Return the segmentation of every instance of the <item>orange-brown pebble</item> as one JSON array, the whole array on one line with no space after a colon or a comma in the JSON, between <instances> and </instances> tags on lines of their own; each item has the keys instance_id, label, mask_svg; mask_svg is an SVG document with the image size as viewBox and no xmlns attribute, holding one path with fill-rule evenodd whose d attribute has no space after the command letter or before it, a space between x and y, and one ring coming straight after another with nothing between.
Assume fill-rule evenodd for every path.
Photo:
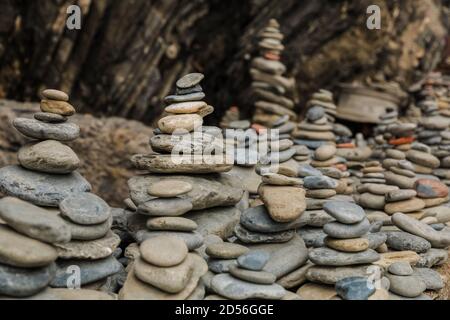
<instances>
[{"instance_id":1,"label":"orange-brown pebble","mask_svg":"<svg viewBox=\"0 0 450 320\"><path fill-rule=\"evenodd\" d=\"M400 145L412 143L415 139L415 138L411 136L409 137L404 137L392 139L389 140L389 144L394 145Z\"/></svg>"}]
</instances>

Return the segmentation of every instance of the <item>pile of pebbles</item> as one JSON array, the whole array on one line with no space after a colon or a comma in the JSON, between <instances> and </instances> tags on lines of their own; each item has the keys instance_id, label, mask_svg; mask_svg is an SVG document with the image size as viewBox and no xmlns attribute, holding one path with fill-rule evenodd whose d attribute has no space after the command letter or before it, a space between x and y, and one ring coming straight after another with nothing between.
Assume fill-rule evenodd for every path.
<instances>
[{"instance_id":1,"label":"pile of pebbles","mask_svg":"<svg viewBox=\"0 0 450 320\"><path fill-rule=\"evenodd\" d=\"M120 238L111 231L112 219L111 209L105 201L90 192L92 186L75 170L80 166L80 161L74 151L62 142L74 141L80 135L80 128L75 124L68 122L68 117L75 113L74 107L68 103L69 97L64 92L49 89L42 92L41 112L34 114L34 119L18 118L13 121L14 126L20 133L33 140L18 151L19 165L9 166L0 169L0 189L9 196L0 200L0 219L4 221L0 231L2 239L0 247L2 264L0 294L8 296L32 299L114 299L115 295L92 290L100 288L114 276L123 270L123 266L118 262L113 254L120 244ZM72 272L79 272L79 279L73 281ZM110 293L114 290L110 287L103 290ZM72 292L68 288L79 288Z\"/></svg>"},{"instance_id":2,"label":"pile of pebbles","mask_svg":"<svg viewBox=\"0 0 450 320\"><path fill-rule=\"evenodd\" d=\"M206 263L200 255L194 253L190 253L184 241L178 238L171 236L156 236L141 243L132 263L128 265L128 275L123 287L119 293L119 299L124 300L196 300L204 298L204 287L201 283L200 279L207 272L208 268Z\"/></svg>"},{"instance_id":3,"label":"pile of pebbles","mask_svg":"<svg viewBox=\"0 0 450 320\"><path fill-rule=\"evenodd\" d=\"M279 24L275 19L271 19L263 30L258 35L259 40L258 45L260 56L252 59L250 72L252 79L252 85L253 93L256 99L255 106L255 113L252 121L270 128L271 128L280 116L287 116L293 121L297 120L297 115L294 111L295 103L293 96L295 88L295 82L294 78L287 78L283 75L286 71L286 67L281 61L281 55L284 49L282 42L283 36L279 29Z\"/></svg>"}]
</instances>

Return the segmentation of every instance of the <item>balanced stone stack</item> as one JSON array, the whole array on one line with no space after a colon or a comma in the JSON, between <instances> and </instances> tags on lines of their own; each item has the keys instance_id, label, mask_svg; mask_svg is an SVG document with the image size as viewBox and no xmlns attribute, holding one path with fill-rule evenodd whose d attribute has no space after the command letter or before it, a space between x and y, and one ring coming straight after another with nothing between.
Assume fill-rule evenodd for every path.
<instances>
[{"instance_id":1,"label":"balanced stone stack","mask_svg":"<svg viewBox=\"0 0 450 320\"><path fill-rule=\"evenodd\" d=\"M110 207L100 198L90 193L91 186L76 170L81 163L71 148L61 142L76 140L80 131L78 126L67 121L67 117L75 114L75 109L67 102L69 98L65 93L55 90L44 90L41 105L41 112L35 114L34 119L18 118L13 121L15 128L25 136L34 140L20 149L18 154L19 166L10 166L0 169L0 188L3 192L16 198L4 198L0 207L0 216L11 228L4 226L4 245L8 246L8 240L17 239L9 245L25 255L21 258L19 253L12 261L13 265L20 267L15 259L24 259L23 266L27 268L36 267L37 269L17 270L17 275L24 278L11 286L18 286L12 291L3 293L7 295L20 296L28 296L40 292L36 298L49 299L62 299L70 295L72 299L94 296L101 298L101 294L93 295L91 291L80 290L77 294L67 295L64 290L71 286L75 288L97 282L102 282L122 269L121 265L112 255L120 242L120 238L111 232L112 219ZM69 280L71 275L69 267L78 267L80 272L79 280L73 285ZM6 255L2 260L8 263L8 248L4 248ZM59 289L41 290L48 285ZM36 263L36 257L43 260ZM5 275L14 270L6 270ZM59 207L59 211L51 208ZM51 263L57 259L56 264ZM29 239L19 234L26 235Z\"/></svg>"},{"instance_id":2,"label":"balanced stone stack","mask_svg":"<svg viewBox=\"0 0 450 320\"><path fill-rule=\"evenodd\" d=\"M208 270L207 265L203 258L197 254L188 252L188 248L183 240L172 236L158 236L142 242L133 262L128 267L128 275L123 287L119 293L119 299L126 300L177 300L202 299L204 295L204 289L201 283L200 279Z\"/></svg>"},{"instance_id":3,"label":"balanced stone stack","mask_svg":"<svg viewBox=\"0 0 450 320\"><path fill-rule=\"evenodd\" d=\"M363 209L358 205L344 201L328 201L323 205L323 209L336 220L328 223L324 225L323 231L326 235L324 242L325 246L312 249L309 253L309 258L314 265L307 271L306 276L308 280L321 285L337 285L337 282L351 276L367 276L369 265L379 260L381 256L373 249L383 244L387 237L378 236L376 233L369 233L371 226L367 218ZM306 289L301 287L297 293L301 296ZM369 290L366 299L374 292ZM331 290L335 289L331 287L325 287Z\"/></svg>"},{"instance_id":4,"label":"balanced stone stack","mask_svg":"<svg viewBox=\"0 0 450 320\"><path fill-rule=\"evenodd\" d=\"M438 168L440 166L440 162L438 158L432 155L430 149L420 144L415 144L410 150L406 151L406 159L410 161L412 165L412 171L418 174L432 174L433 170Z\"/></svg>"},{"instance_id":5,"label":"balanced stone stack","mask_svg":"<svg viewBox=\"0 0 450 320\"><path fill-rule=\"evenodd\" d=\"M320 90L312 95L311 99L307 102L307 106L308 108L317 107L322 107L324 110L327 118L329 122L334 123L337 112L337 108L333 100L333 96L332 92L329 91L324 89L320 89Z\"/></svg>"},{"instance_id":6,"label":"balanced stone stack","mask_svg":"<svg viewBox=\"0 0 450 320\"><path fill-rule=\"evenodd\" d=\"M276 277L274 274L263 270L270 258L270 254L265 251L255 250L246 253L238 257L235 264L229 266L229 274L225 273L216 275L211 279L211 289L218 295L226 298L235 300L254 299L263 299L278 300L284 298L286 294L286 290L281 286L275 283Z\"/></svg>"},{"instance_id":7,"label":"balanced stone stack","mask_svg":"<svg viewBox=\"0 0 450 320\"><path fill-rule=\"evenodd\" d=\"M171 115L162 118L158 123L158 128L149 143L154 150L160 154L136 155L132 157L133 165L146 173L129 179L130 198L126 201L129 208L134 212L128 221L128 227L135 240L140 243L150 238L162 235L171 235L183 240L191 251L203 246L204 236L214 234L224 239L231 236L235 225L239 219L240 212L234 205L240 201L243 195L242 184L239 178L223 173L232 170L233 160L225 157L222 130L216 127L202 126L204 116L212 112L213 108L201 100L205 97L200 85L203 75L198 73L191 73L178 80L176 94L166 97L165 101L170 104L164 110Z\"/></svg>"},{"instance_id":8,"label":"balanced stone stack","mask_svg":"<svg viewBox=\"0 0 450 320\"><path fill-rule=\"evenodd\" d=\"M286 71L286 67L280 61L282 52L285 48L282 44L283 36L279 30L279 24L275 19L271 19L268 24L258 35L260 56L252 59L250 73L253 81L252 84L253 93L256 98L255 106L256 110L253 118L253 122L258 123L267 127L271 128L280 116L288 116L291 120L296 121L297 115L293 110L295 106L293 95L295 87L295 80L292 78L287 78L283 75Z\"/></svg>"},{"instance_id":9,"label":"balanced stone stack","mask_svg":"<svg viewBox=\"0 0 450 320\"><path fill-rule=\"evenodd\" d=\"M349 179L350 173L346 171L345 160L335 155L337 150L334 145L330 144L321 146L314 151L313 162L312 160L311 165L319 170L324 175L337 180L338 184L335 189L334 195L332 191L312 192L307 193L307 197L318 198L328 198L337 194L351 194L353 190L352 185L352 180ZM325 196L326 193L329 196Z\"/></svg>"},{"instance_id":10,"label":"balanced stone stack","mask_svg":"<svg viewBox=\"0 0 450 320\"><path fill-rule=\"evenodd\" d=\"M16 118L13 122L13 126L23 135L31 139L30 143L19 149L18 156L19 165L8 166L0 169L0 190L7 195L13 196L40 206L57 207L62 200L73 193L87 192L91 190L91 186L76 170L80 164L80 160L72 149L63 143L78 139L80 132L79 126L66 120L75 113L74 107L67 102L69 99L68 95L60 91L50 89L42 91L44 98L41 102L41 112L35 114L33 119L23 118Z\"/></svg>"},{"instance_id":11,"label":"balanced stone stack","mask_svg":"<svg viewBox=\"0 0 450 320\"><path fill-rule=\"evenodd\" d=\"M361 206L366 209L373 210L383 210L385 205L385 198L386 190L392 189L386 185L385 174L385 170L378 161L370 161L365 163L363 168L361 170L363 175L360 181L361 184L357 186L358 194L354 195L355 202Z\"/></svg>"},{"instance_id":12,"label":"balanced stone stack","mask_svg":"<svg viewBox=\"0 0 450 320\"><path fill-rule=\"evenodd\" d=\"M395 295L406 298L416 298L422 295L422 294L427 288L426 284L421 277L414 275L414 271L410 264L405 261L400 262L396 262L390 265L386 274L386 276L389 280L390 284L390 291Z\"/></svg>"},{"instance_id":13,"label":"balanced stone stack","mask_svg":"<svg viewBox=\"0 0 450 320\"><path fill-rule=\"evenodd\" d=\"M322 106L313 106L307 111L305 119L299 124L292 134L295 144L307 146L310 149L314 150L325 144L335 144L336 138L333 132L333 126L329 122L328 118L324 109Z\"/></svg>"},{"instance_id":14,"label":"balanced stone stack","mask_svg":"<svg viewBox=\"0 0 450 320\"><path fill-rule=\"evenodd\" d=\"M298 219L306 209L305 195L305 191L302 187L303 181L297 177L298 173L297 164L292 158L295 153L291 143L284 144L283 140L279 141L271 141L271 149L269 154L263 156L260 160L264 163L258 163L256 170L259 175L262 176L262 182L258 188L258 193L262 202L265 205L249 209L241 215L241 223L236 225L235 234L239 240L245 243L276 242L285 242L291 240L295 233L294 227L290 228L289 223ZM270 225L280 223L284 225L281 231L271 230ZM267 226L258 226L259 220L263 220ZM259 216L254 220L249 216L253 215Z\"/></svg>"}]
</instances>

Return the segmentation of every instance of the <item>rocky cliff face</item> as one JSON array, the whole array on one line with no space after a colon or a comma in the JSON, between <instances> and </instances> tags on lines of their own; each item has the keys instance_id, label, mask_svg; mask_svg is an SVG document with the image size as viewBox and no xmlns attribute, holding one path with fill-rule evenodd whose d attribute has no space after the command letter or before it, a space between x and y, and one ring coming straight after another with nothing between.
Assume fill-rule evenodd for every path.
<instances>
[{"instance_id":1,"label":"rocky cliff face","mask_svg":"<svg viewBox=\"0 0 450 320\"><path fill-rule=\"evenodd\" d=\"M92 184L94 192L106 200L110 205L119 206L128 195L127 180L137 173L132 168L130 158L133 154L151 152L147 142L152 133L152 129L136 121L128 120L116 117L106 118L97 118L91 115L76 114L72 120L81 127L81 134L80 138L69 144L79 156L82 163L80 171ZM8 100L0 100L0 166L16 163L16 153L20 146L29 140L15 130L10 122L16 117L31 117L32 113L39 110L39 105L30 103L20 103Z\"/></svg>"}]
</instances>

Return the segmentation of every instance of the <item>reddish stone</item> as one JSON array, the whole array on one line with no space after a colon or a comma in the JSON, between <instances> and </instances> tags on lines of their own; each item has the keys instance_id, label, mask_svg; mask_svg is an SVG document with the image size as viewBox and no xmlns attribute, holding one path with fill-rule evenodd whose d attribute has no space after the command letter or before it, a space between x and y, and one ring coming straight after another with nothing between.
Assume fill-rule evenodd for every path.
<instances>
[{"instance_id":1,"label":"reddish stone","mask_svg":"<svg viewBox=\"0 0 450 320\"><path fill-rule=\"evenodd\" d=\"M259 124L254 123L254 124L251 125L251 129L252 127L258 134L263 130L267 130L267 128Z\"/></svg>"},{"instance_id":2,"label":"reddish stone","mask_svg":"<svg viewBox=\"0 0 450 320\"><path fill-rule=\"evenodd\" d=\"M336 147L339 148L354 148L356 147L355 144L351 143L340 143L342 144L337 144Z\"/></svg>"},{"instance_id":3,"label":"reddish stone","mask_svg":"<svg viewBox=\"0 0 450 320\"><path fill-rule=\"evenodd\" d=\"M271 60L279 61L280 60L280 56L272 53L265 53L264 56L266 59Z\"/></svg>"},{"instance_id":4,"label":"reddish stone","mask_svg":"<svg viewBox=\"0 0 450 320\"><path fill-rule=\"evenodd\" d=\"M400 145L412 143L415 139L415 138L411 136L412 137L403 137L389 140L389 144L394 145Z\"/></svg>"},{"instance_id":5,"label":"reddish stone","mask_svg":"<svg viewBox=\"0 0 450 320\"><path fill-rule=\"evenodd\" d=\"M239 112L239 108L236 106L232 106L228 109L232 112Z\"/></svg>"},{"instance_id":6,"label":"reddish stone","mask_svg":"<svg viewBox=\"0 0 450 320\"><path fill-rule=\"evenodd\" d=\"M414 183L414 188L417 192L417 196L421 198L437 198L446 197L448 194L448 187L443 183L437 180L429 179L419 179Z\"/></svg>"}]
</instances>

